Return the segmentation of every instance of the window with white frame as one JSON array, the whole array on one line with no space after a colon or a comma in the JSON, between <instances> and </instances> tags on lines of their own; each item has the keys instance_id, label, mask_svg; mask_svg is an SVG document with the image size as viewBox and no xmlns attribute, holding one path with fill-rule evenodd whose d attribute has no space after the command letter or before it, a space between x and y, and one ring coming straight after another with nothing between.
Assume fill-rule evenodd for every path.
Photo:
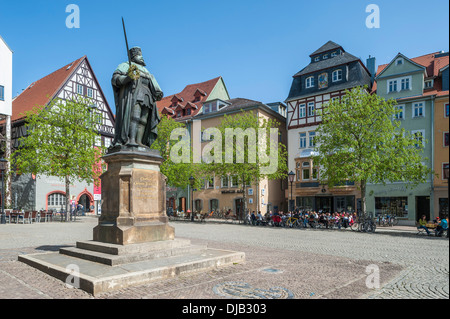
<instances>
[{"instance_id":1,"label":"window with white frame","mask_svg":"<svg viewBox=\"0 0 450 319\"><path fill-rule=\"evenodd\" d=\"M105 148L109 148L111 145L111 138L107 137L105 137L104 142L104 144Z\"/></svg>"},{"instance_id":2,"label":"window with white frame","mask_svg":"<svg viewBox=\"0 0 450 319\"><path fill-rule=\"evenodd\" d=\"M318 178L318 169L316 168L312 168L312 178L313 180L317 180Z\"/></svg>"},{"instance_id":3,"label":"window with white frame","mask_svg":"<svg viewBox=\"0 0 450 319\"><path fill-rule=\"evenodd\" d=\"M396 92L397 90L397 80L392 80L388 81L388 90L389 94L391 92Z\"/></svg>"},{"instance_id":4,"label":"window with white frame","mask_svg":"<svg viewBox=\"0 0 450 319\"><path fill-rule=\"evenodd\" d=\"M235 187L234 188L239 186L238 177L237 175L233 175L232 177L231 175L231 187Z\"/></svg>"},{"instance_id":5,"label":"window with white frame","mask_svg":"<svg viewBox=\"0 0 450 319\"><path fill-rule=\"evenodd\" d=\"M401 81L401 90L410 90L410 78L402 78Z\"/></svg>"},{"instance_id":6,"label":"window with white frame","mask_svg":"<svg viewBox=\"0 0 450 319\"><path fill-rule=\"evenodd\" d=\"M335 51L331 53L331 57L333 57L337 56L337 52Z\"/></svg>"},{"instance_id":7,"label":"window with white frame","mask_svg":"<svg viewBox=\"0 0 450 319\"><path fill-rule=\"evenodd\" d=\"M308 116L310 117L314 116L315 110L315 106L314 102L309 102L308 105Z\"/></svg>"},{"instance_id":8,"label":"window with white frame","mask_svg":"<svg viewBox=\"0 0 450 319\"><path fill-rule=\"evenodd\" d=\"M314 62L318 62L320 59L320 58L318 55L317 58L316 56L314 60L316 61Z\"/></svg>"},{"instance_id":9,"label":"window with white frame","mask_svg":"<svg viewBox=\"0 0 450 319\"><path fill-rule=\"evenodd\" d=\"M424 83L424 88L427 89L432 88L434 83L433 84L433 80L426 80Z\"/></svg>"},{"instance_id":10,"label":"window with white frame","mask_svg":"<svg viewBox=\"0 0 450 319\"><path fill-rule=\"evenodd\" d=\"M395 111L394 118L400 120L400 119L404 119L404 105L399 105L395 106Z\"/></svg>"},{"instance_id":11,"label":"window with white frame","mask_svg":"<svg viewBox=\"0 0 450 319\"><path fill-rule=\"evenodd\" d=\"M328 54L324 54L326 55L323 55L323 59L328 59Z\"/></svg>"},{"instance_id":12,"label":"window with white frame","mask_svg":"<svg viewBox=\"0 0 450 319\"><path fill-rule=\"evenodd\" d=\"M306 79L306 88L309 88L314 87L314 77L312 76L307 78Z\"/></svg>"},{"instance_id":13,"label":"window with white frame","mask_svg":"<svg viewBox=\"0 0 450 319\"><path fill-rule=\"evenodd\" d=\"M306 145L306 133L300 133L299 136L300 137L299 146L300 148L304 148L308 147Z\"/></svg>"},{"instance_id":14,"label":"window with white frame","mask_svg":"<svg viewBox=\"0 0 450 319\"><path fill-rule=\"evenodd\" d=\"M223 176L222 175L221 182L221 187L224 188L228 188L229 186L229 179L227 175Z\"/></svg>"},{"instance_id":15,"label":"window with white frame","mask_svg":"<svg viewBox=\"0 0 450 319\"><path fill-rule=\"evenodd\" d=\"M403 58L398 58L396 61L396 65L403 65L403 61L404 63Z\"/></svg>"},{"instance_id":16,"label":"window with white frame","mask_svg":"<svg viewBox=\"0 0 450 319\"><path fill-rule=\"evenodd\" d=\"M417 103L413 103L413 118L418 117L424 117L425 115L424 103L422 102L415 102Z\"/></svg>"},{"instance_id":17,"label":"window with white frame","mask_svg":"<svg viewBox=\"0 0 450 319\"><path fill-rule=\"evenodd\" d=\"M206 182L207 188L214 188L214 176L211 176L211 177L207 179L207 184Z\"/></svg>"},{"instance_id":18,"label":"window with white frame","mask_svg":"<svg viewBox=\"0 0 450 319\"><path fill-rule=\"evenodd\" d=\"M77 84L76 86L77 90L77 94L83 95L84 92L83 87L81 84Z\"/></svg>"},{"instance_id":19,"label":"window with white frame","mask_svg":"<svg viewBox=\"0 0 450 319\"><path fill-rule=\"evenodd\" d=\"M91 88L87 88L87 96L91 98L93 97L93 89Z\"/></svg>"},{"instance_id":20,"label":"window with white frame","mask_svg":"<svg viewBox=\"0 0 450 319\"><path fill-rule=\"evenodd\" d=\"M299 118L303 118L306 117L306 104L300 104L299 107Z\"/></svg>"},{"instance_id":21,"label":"window with white frame","mask_svg":"<svg viewBox=\"0 0 450 319\"><path fill-rule=\"evenodd\" d=\"M66 198L65 194L59 193L51 193L53 194L49 194L47 199L48 209L59 209L65 207L66 203Z\"/></svg>"},{"instance_id":22,"label":"window with white frame","mask_svg":"<svg viewBox=\"0 0 450 319\"><path fill-rule=\"evenodd\" d=\"M309 147L314 147L315 145L315 138L316 134L313 130L313 132L309 132Z\"/></svg>"},{"instance_id":23,"label":"window with white frame","mask_svg":"<svg viewBox=\"0 0 450 319\"><path fill-rule=\"evenodd\" d=\"M425 130L415 130L411 132L416 140L415 147L418 148L424 147L425 137Z\"/></svg>"},{"instance_id":24,"label":"window with white frame","mask_svg":"<svg viewBox=\"0 0 450 319\"><path fill-rule=\"evenodd\" d=\"M342 70L340 69L338 70L336 70L332 72L332 81L334 82L341 81L342 79Z\"/></svg>"}]
</instances>

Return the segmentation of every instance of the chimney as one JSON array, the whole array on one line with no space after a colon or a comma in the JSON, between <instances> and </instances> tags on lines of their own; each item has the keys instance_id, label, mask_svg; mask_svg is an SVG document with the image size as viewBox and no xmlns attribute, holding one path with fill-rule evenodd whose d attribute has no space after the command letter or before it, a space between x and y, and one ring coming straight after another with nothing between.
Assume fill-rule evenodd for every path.
<instances>
[{"instance_id":1,"label":"chimney","mask_svg":"<svg viewBox=\"0 0 450 319\"><path fill-rule=\"evenodd\" d=\"M374 83L374 79L376 74L376 58L369 55L369 57L366 61L366 66L370 73L371 77L371 81L372 85Z\"/></svg>"}]
</instances>

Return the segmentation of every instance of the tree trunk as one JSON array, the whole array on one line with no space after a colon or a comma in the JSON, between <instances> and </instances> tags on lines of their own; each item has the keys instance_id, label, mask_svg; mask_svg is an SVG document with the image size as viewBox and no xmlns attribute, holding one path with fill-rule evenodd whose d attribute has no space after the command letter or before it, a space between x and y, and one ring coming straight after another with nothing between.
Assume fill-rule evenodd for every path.
<instances>
[{"instance_id":1,"label":"tree trunk","mask_svg":"<svg viewBox=\"0 0 450 319\"><path fill-rule=\"evenodd\" d=\"M66 197L66 216L65 221L68 221L70 217L69 218L70 214L70 181L67 175L65 178Z\"/></svg>"},{"instance_id":2,"label":"tree trunk","mask_svg":"<svg viewBox=\"0 0 450 319\"><path fill-rule=\"evenodd\" d=\"M362 181L361 182L361 200L362 210L365 215L366 213L366 181L364 180Z\"/></svg>"}]
</instances>

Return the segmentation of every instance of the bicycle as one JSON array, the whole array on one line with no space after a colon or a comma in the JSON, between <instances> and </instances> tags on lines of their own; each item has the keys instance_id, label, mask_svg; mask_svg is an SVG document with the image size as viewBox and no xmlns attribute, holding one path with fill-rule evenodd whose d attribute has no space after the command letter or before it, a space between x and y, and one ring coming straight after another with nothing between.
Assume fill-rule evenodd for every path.
<instances>
[{"instance_id":1,"label":"bicycle","mask_svg":"<svg viewBox=\"0 0 450 319\"><path fill-rule=\"evenodd\" d=\"M288 219L283 222L283 225L284 227L295 228L293 227L298 228L300 227L299 218L290 216Z\"/></svg>"}]
</instances>

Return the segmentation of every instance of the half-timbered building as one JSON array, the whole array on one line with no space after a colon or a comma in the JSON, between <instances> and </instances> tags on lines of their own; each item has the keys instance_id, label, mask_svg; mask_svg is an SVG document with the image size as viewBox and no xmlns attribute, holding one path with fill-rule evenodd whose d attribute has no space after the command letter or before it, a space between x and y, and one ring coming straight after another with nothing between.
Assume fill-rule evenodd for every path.
<instances>
[{"instance_id":1,"label":"half-timbered building","mask_svg":"<svg viewBox=\"0 0 450 319\"><path fill-rule=\"evenodd\" d=\"M54 99L70 100L78 96L88 97L93 102L97 112L102 115L102 120L96 127L101 137L96 142L97 146L102 144L108 147L114 136L114 116L111 110L87 57L83 56L46 76L32 83L13 100L11 122L11 141L13 150L18 147L19 140L22 136L26 136L26 131L24 113L37 105L46 106ZM58 177L50 176L39 177L29 174L13 176L11 188L11 204L13 208L34 210L51 209L59 211L65 207L65 188L64 181ZM101 191L100 187L95 187L93 183L76 183L71 186L72 199L80 203L89 211L100 209Z\"/></svg>"},{"instance_id":2,"label":"half-timbered building","mask_svg":"<svg viewBox=\"0 0 450 319\"><path fill-rule=\"evenodd\" d=\"M297 207L301 209L330 212L353 211L357 208L357 201L361 194L350 180L345 186L335 187L331 189L324 183L319 182L319 169L311 159L314 151L316 130L321 123L321 119L317 111L326 106L329 101L342 98L346 91L355 87L367 85L370 90L372 79L372 74L359 58L345 51L341 45L329 41L310 55L310 63L294 75L289 95L285 102L287 107L288 151L289 171L295 172L295 179L292 185L293 190L289 189L286 197L292 200L290 208ZM374 58L370 58L368 62L374 65Z\"/></svg>"}]
</instances>

